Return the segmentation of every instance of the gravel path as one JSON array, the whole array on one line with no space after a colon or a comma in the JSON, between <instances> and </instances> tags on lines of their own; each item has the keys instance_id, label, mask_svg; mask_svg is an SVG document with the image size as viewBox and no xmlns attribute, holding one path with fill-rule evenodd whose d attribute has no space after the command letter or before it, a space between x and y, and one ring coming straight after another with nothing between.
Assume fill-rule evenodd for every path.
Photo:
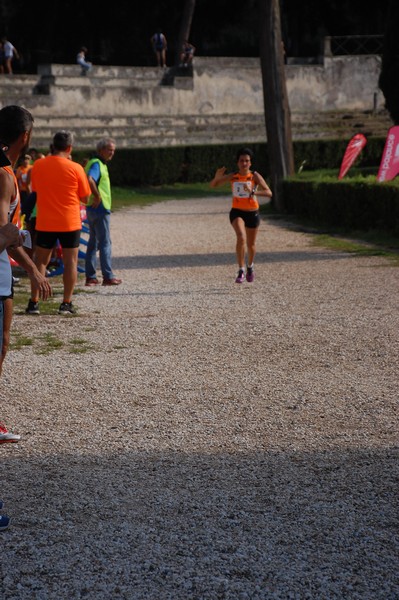
<instances>
[{"instance_id":1,"label":"gravel path","mask_svg":"<svg viewBox=\"0 0 399 600\"><path fill-rule=\"evenodd\" d=\"M114 268L125 282L119 288L84 289L76 297L78 317L15 315L14 332L35 335L35 344L8 354L2 381L2 417L22 438L21 444L1 446L0 490L14 524L2 537L0 597L4 600L117 599L148 600L399 599L398 488L398 364L399 360L398 271L387 259L356 257L311 246L311 237L266 220L260 225L255 284L235 285L234 234L228 222L229 199L209 199L167 202L142 209L130 209L113 214ZM47 355L39 353L38 341L51 334L66 344Z\"/></svg>"}]
</instances>

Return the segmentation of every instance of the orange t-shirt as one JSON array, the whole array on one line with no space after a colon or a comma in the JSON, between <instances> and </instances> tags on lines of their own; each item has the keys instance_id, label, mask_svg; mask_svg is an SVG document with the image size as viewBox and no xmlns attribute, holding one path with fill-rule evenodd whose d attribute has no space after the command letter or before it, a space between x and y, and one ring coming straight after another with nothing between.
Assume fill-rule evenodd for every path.
<instances>
[{"instance_id":1,"label":"orange t-shirt","mask_svg":"<svg viewBox=\"0 0 399 600\"><path fill-rule=\"evenodd\" d=\"M29 191L28 182L28 174L31 169L32 169L33 165L28 165L27 167L23 166L18 167L16 171L16 177L18 182L19 190L22 191L27 192Z\"/></svg>"},{"instance_id":2,"label":"orange t-shirt","mask_svg":"<svg viewBox=\"0 0 399 600\"><path fill-rule=\"evenodd\" d=\"M51 231L58 232L81 230L80 203L81 199L91 194L91 192L86 173L81 165L64 157L51 155L34 163L31 174L32 191L36 192L37 196L36 203L37 207L36 230L41 231Z\"/></svg>"},{"instance_id":3,"label":"orange t-shirt","mask_svg":"<svg viewBox=\"0 0 399 600\"><path fill-rule=\"evenodd\" d=\"M254 211L259 209L259 204L255 196L250 195L256 184L254 180L254 174L250 171L247 175L240 175L239 173L235 173L230 181L231 183L233 199L232 200L232 207L240 210L249 211Z\"/></svg>"}]
</instances>

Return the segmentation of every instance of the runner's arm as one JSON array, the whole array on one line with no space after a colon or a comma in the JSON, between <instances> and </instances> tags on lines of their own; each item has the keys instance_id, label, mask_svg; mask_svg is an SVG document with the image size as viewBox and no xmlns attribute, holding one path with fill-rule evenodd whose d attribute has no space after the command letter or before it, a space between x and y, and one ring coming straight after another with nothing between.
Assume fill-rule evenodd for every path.
<instances>
[{"instance_id":1,"label":"runner's arm","mask_svg":"<svg viewBox=\"0 0 399 600\"><path fill-rule=\"evenodd\" d=\"M92 176L88 175L88 180L92 194L93 197L91 207L96 208L100 205L101 201L101 197L97 184L95 180ZM83 198L82 200L81 198L81 202L87 204L88 198L88 196L85 203Z\"/></svg>"},{"instance_id":2,"label":"runner's arm","mask_svg":"<svg viewBox=\"0 0 399 600\"><path fill-rule=\"evenodd\" d=\"M52 288L45 276L40 273L36 266L21 246L17 248L8 248L7 251L10 256L26 271L29 278L39 289L39 294L41 299L44 300L48 299L52 294Z\"/></svg>"},{"instance_id":3,"label":"runner's arm","mask_svg":"<svg viewBox=\"0 0 399 600\"><path fill-rule=\"evenodd\" d=\"M223 167L218 169L217 170L214 177L211 181L210 183L210 187L217 187L226 183L230 181L233 174L232 173L226 174L226 169L227 168Z\"/></svg>"},{"instance_id":4,"label":"runner's arm","mask_svg":"<svg viewBox=\"0 0 399 600\"><path fill-rule=\"evenodd\" d=\"M6 225L10 220L10 204L11 200L14 190L14 182L10 175L3 169L0 169L0 226Z\"/></svg>"},{"instance_id":5,"label":"runner's arm","mask_svg":"<svg viewBox=\"0 0 399 600\"><path fill-rule=\"evenodd\" d=\"M8 223L0 228L0 252L7 248L11 246L16 246L21 245L22 242L20 237L18 228L13 223Z\"/></svg>"},{"instance_id":6,"label":"runner's arm","mask_svg":"<svg viewBox=\"0 0 399 600\"><path fill-rule=\"evenodd\" d=\"M271 190L264 179L259 173L255 171L254 174L254 178L256 185L260 187L262 189L257 189L256 194L257 196L261 196L271 198L272 196L272 192Z\"/></svg>"}]
</instances>

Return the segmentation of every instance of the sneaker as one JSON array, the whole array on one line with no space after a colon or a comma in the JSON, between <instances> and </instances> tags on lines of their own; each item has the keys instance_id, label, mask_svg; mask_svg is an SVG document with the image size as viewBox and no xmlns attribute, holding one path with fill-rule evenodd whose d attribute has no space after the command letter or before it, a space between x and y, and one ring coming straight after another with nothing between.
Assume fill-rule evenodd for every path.
<instances>
[{"instance_id":1,"label":"sneaker","mask_svg":"<svg viewBox=\"0 0 399 600\"><path fill-rule=\"evenodd\" d=\"M4 423L0 423L0 444L3 443L17 443L20 439L20 435L13 434L7 430L6 425L5 427Z\"/></svg>"},{"instance_id":2,"label":"sneaker","mask_svg":"<svg viewBox=\"0 0 399 600\"><path fill-rule=\"evenodd\" d=\"M16 285L20 283L20 278L13 276L12 275L12 279L13 285Z\"/></svg>"},{"instance_id":3,"label":"sneaker","mask_svg":"<svg viewBox=\"0 0 399 600\"><path fill-rule=\"evenodd\" d=\"M238 274L236 278L235 283L243 283L245 279L245 273L243 269L239 269Z\"/></svg>"},{"instance_id":4,"label":"sneaker","mask_svg":"<svg viewBox=\"0 0 399 600\"><path fill-rule=\"evenodd\" d=\"M26 314L36 315L40 315L39 304L38 302L35 302L30 299L28 302L28 305L25 311Z\"/></svg>"},{"instance_id":5,"label":"sneaker","mask_svg":"<svg viewBox=\"0 0 399 600\"><path fill-rule=\"evenodd\" d=\"M122 279L112 278L110 279L103 279L102 285L105 286L112 286L119 285L122 283Z\"/></svg>"},{"instance_id":6,"label":"sneaker","mask_svg":"<svg viewBox=\"0 0 399 600\"><path fill-rule=\"evenodd\" d=\"M76 312L72 304L72 302L68 303L69 302L62 302L60 306L58 312L59 314L66 315L75 314Z\"/></svg>"},{"instance_id":7,"label":"sneaker","mask_svg":"<svg viewBox=\"0 0 399 600\"><path fill-rule=\"evenodd\" d=\"M97 278L95 277L91 278L86 278L85 286L94 286L99 285L99 282Z\"/></svg>"},{"instance_id":8,"label":"sneaker","mask_svg":"<svg viewBox=\"0 0 399 600\"><path fill-rule=\"evenodd\" d=\"M5 515L1 515L0 518L0 531L5 530L9 527L11 521L10 517L9 517Z\"/></svg>"},{"instance_id":9,"label":"sneaker","mask_svg":"<svg viewBox=\"0 0 399 600\"><path fill-rule=\"evenodd\" d=\"M255 277L254 273L254 269L252 267L248 267L247 270L246 274L246 278L247 282L253 282Z\"/></svg>"}]
</instances>

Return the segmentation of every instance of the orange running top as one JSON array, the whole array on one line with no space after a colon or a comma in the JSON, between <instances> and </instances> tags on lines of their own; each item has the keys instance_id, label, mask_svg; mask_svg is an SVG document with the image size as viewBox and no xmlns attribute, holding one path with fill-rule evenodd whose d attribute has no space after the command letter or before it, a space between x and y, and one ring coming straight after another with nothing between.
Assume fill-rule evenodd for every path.
<instances>
[{"instance_id":1,"label":"orange running top","mask_svg":"<svg viewBox=\"0 0 399 600\"><path fill-rule=\"evenodd\" d=\"M259 209L259 204L255 196L251 194L256 185L253 172L250 172L246 175L240 175L239 173L235 173L230 181L231 181L232 193L233 197L232 202L232 207L240 210L249 211L254 211Z\"/></svg>"},{"instance_id":2,"label":"orange running top","mask_svg":"<svg viewBox=\"0 0 399 600\"><path fill-rule=\"evenodd\" d=\"M26 167L21 165L17 168L16 173L16 177L18 182L19 190L21 191L25 191L25 192L29 191L28 184L28 174L31 169L32 169L33 165L29 165Z\"/></svg>"},{"instance_id":3,"label":"orange running top","mask_svg":"<svg viewBox=\"0 0 399 600\"><path fill-rule=\"evenodd\" d=\"M32 190L37 193L37 210L36 229L40 231L51 231L60 232L81 230L80 200L91 194L90 188L87 177L81 165L64 157L51 155L34 163L31 173Z\"/></svg>"}]
</instances>

